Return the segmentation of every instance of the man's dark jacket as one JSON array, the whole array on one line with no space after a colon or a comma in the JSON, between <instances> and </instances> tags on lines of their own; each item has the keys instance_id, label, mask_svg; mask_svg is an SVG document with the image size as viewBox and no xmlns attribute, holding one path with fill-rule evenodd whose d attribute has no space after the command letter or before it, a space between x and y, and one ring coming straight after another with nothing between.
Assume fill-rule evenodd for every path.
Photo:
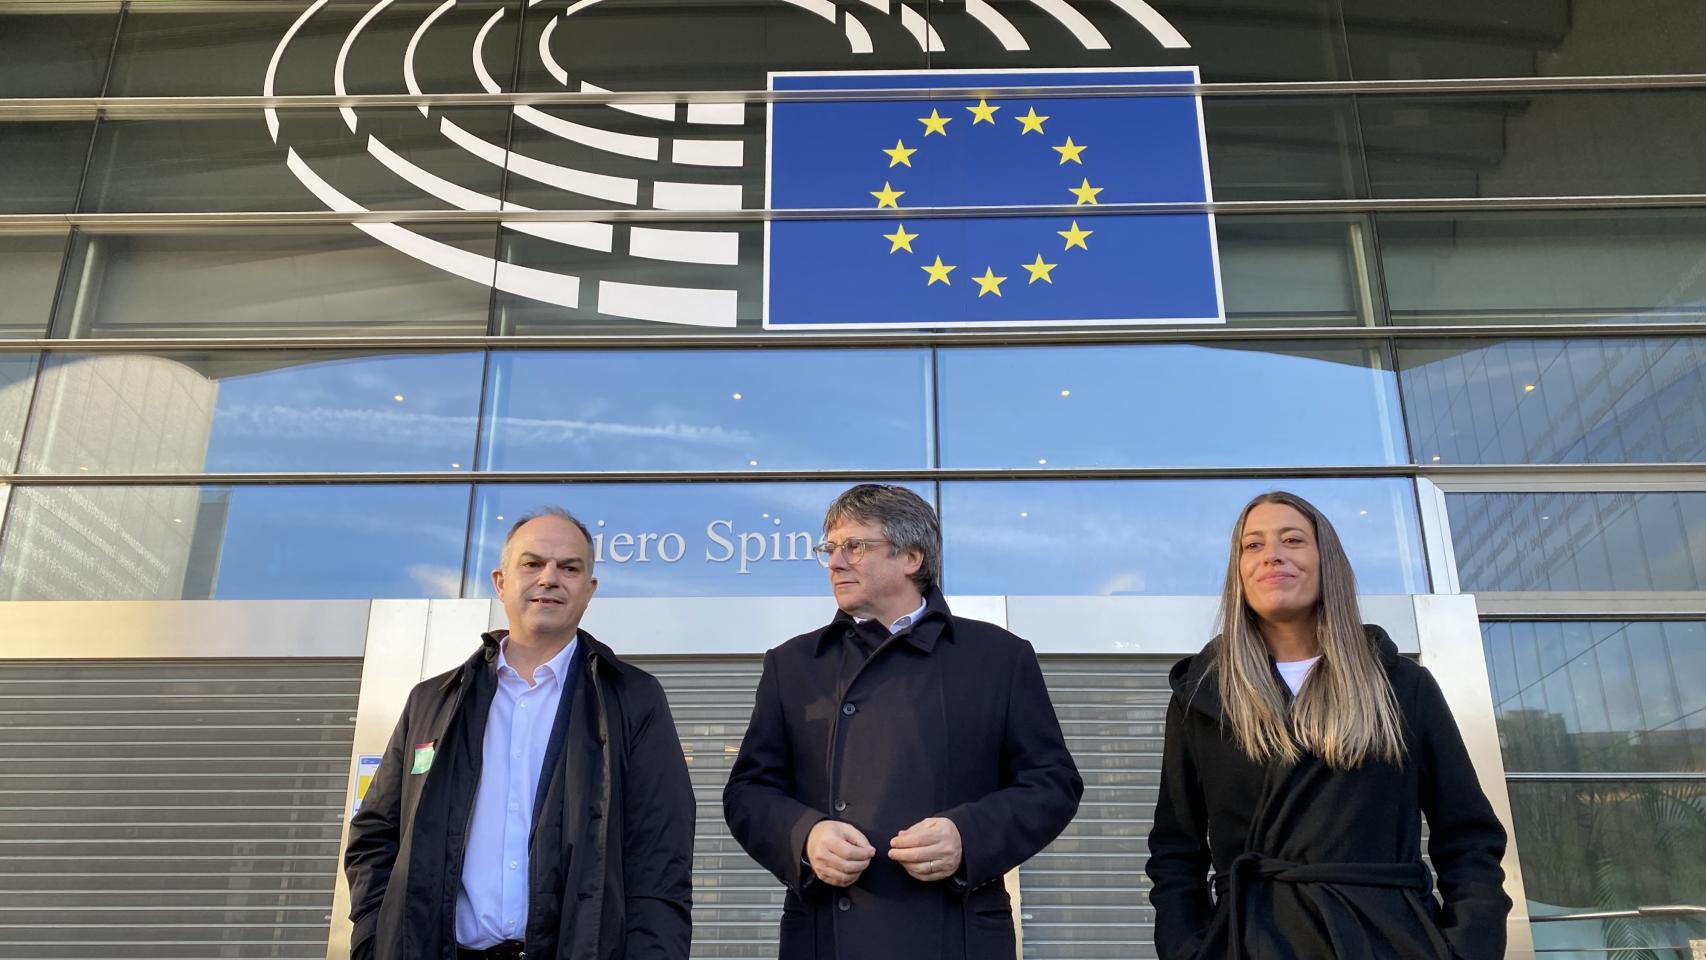
<instances>
[{"instance_id":1,"label":"man's dark jacket","mask_svg":"<svg viewBox=\"0 0 1706 960\"><path fill-rule=\"evenodd\" d=\"M532 835L526 951L530 958L573 960L686 960L691 940L691 873L695 807L683 753L663 690L653 676L619 659L583 630L565 698L569 714L561 752L545 792ZM485 722L497 684L498 631L484 636L482 646L464 665L415 686L351 828L345 860L351 895L352 957L379 960L455 960L455 906L480 767ZM417 745L435 745L430 770L412 774Z\"/></svg>"},{"instance_id":2,"label":"man's dark jacket","mask_svg":"<svg viewBox=\"0 0 1706 960\"><path fill-rule=\"evenodd\" d=\"M1403 721L1407 756L1401 765L1371 760L1352 770L1335 770L1310 753L1295 765L1253 763L1224 728L1217 671L1218 641L1172 668L1160 795L1149 840L1150 898L1156 913L1155 944L1161 960L1205 960L1334 957L1343 960L1492 960L1503 958L1510 901L1502 889L1505 833L1482 790L1440 687L1426 669L1402 657L1382 629L1368 625L1366 632L1387 672ZM1428 848L1438 885L1420 859L1421 819L1425 814L1429 827Z\"/></svg>"},{"instance_id":3,"label":"man's dark jacket","mask_svg":"<svg viewBox=\"0 0 1706 960\"><path fill-rule=\"evenodd\" d=\"M1054 840L1076 812L1083 785L1063 738L1034 650L1026 641L987 623L952 616L939 592L931 590L921 619L842 672L853 621L843 613L822 629L794 638L767 653L752 717L724 795L725 815L736 840L786 885L779 960L1003 960L1014 957L1015 933L1003 875ZM963 839L963 865L957 877L927 885L887 858L889 840L901 830L934 815L952 820ZM836 889L820 881L801 861L807 834L816 823L831 818L848 821L870 840L878 855L852 887Z\"/></svg>"}]
</instances>

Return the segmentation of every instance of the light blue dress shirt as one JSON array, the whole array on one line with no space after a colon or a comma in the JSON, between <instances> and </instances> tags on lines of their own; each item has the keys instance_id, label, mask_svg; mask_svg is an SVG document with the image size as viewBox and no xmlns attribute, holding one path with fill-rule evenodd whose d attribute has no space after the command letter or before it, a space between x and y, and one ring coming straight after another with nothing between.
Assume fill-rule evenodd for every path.
<instances>
[{"instance_id":1,"label":"light blue dress shirt","mask_svg":"<svg viewBox=\"0 0 1706 960\"><path fill-rule=\"evenodd\" d=\"M500 646L497 664L498 685L488 715L483 742L482 768L469 832L455 914L455 933L459 946L481 950L507 940L524 940L528 917L529 853L533 808L547 745L561 700L564 679L578 648L578 638L553 658L536 669L532 686L506 661L507 637Z\"/></svg>"}]
</instances>

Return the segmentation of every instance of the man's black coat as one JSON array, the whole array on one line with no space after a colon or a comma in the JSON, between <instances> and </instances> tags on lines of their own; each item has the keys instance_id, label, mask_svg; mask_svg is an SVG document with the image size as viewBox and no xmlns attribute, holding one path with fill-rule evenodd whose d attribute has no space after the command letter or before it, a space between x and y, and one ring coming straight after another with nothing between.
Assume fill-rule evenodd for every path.
<instances>
[{"instance_id":1,"label":"man's black coat","mask_svg":"<svg viewBox=\"0 0 1706 960\"><path fill-rule=\"evenodd\" d=\"M582 631L566 707L570 712L563 743L532 837L526 953L542 960L686 960L691 938L691 875L695 804L683 754L662 687L650 674L617 659L609 649ZM485 721L495 690L499 632L484 635L482 647L462 666L415 686L358 813L352 821L345 862L351 893L352 957L379 960L455 960L454 914L473 799L478 786ZM435 755L425 773L412 773L416 745L435 744Z\"/></svg>"},{"instance_id":2,"label":"man's black coat","mask_svg":"<svg viewBox=\"0 0 1706 960\"><path fill-rule=\"evenodd\" d=\"M1404 721L1407 758L1402 765L1370 761L1353 770L1334 770L1311 754L1295 765L1252 763L1223 728L1215 643L1173 667L1160 795L1149 840L1150 899L1156 911L1155 944L1161 960L1332 958L1353 960L1495 960L1503 957L1510 900L1502 890L1505 832L1492 811L1437 683L1425 669L1401 656L1381 628L1366 627L1387 672ZM1420 860L1421 816L1429 825L1428 849L1438 884Z\"/></svg>"},{"instance_id":3,"label":"man's black coat","mask_svg":"<svg viewBox=\"0 0 1706 960\"><path fill-rule=\"evenodd\" d=\"M991 624L952 616L939 592L931 590L921 619L846 673L852 679L843 692L842 654L853 622L844 613L824 628L792 639L767 654L750 724L724 794L725 814L735 839L787 887L781 930L780 960L1001 960L1014 957L1015 935L1003 875L1053 841L1075 814L1083 785L1067 749L1034 652L1028 643ZM915 880L887 856L888 841L901 830L934 815L951 819L961 834L964 861L958 877L928 884ZM878 856L851 888L837 889L819 881L802 861L806 836L815 824L831 817L852 823L872 842Z\"/></svg>"}]
</instances>

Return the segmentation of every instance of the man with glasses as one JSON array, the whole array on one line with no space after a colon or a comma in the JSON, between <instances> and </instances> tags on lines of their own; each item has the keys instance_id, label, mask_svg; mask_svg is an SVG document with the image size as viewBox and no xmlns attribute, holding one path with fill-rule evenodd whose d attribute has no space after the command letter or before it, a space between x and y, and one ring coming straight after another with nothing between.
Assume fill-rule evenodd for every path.
<instances>
[{"instance_id":1,"label":"man with glasses","mask_svg":"<svg viewBox=\"0 0 1706 960\"><path fill-rule=\"evenodd\" d=\"M911 490L868 483L845 491L827 510L819 552L840 610L830 623L767 652L751 720L724 793L725 815L735 839L786 886L779 959L832 958L839 960L994 960L1015 957L1015 930L1003 876L1052 841L1074 816L1083 790L1030 644L993 625L951 615L940 590L941 534L934 510Z\"/></svg>"}]
</instances>

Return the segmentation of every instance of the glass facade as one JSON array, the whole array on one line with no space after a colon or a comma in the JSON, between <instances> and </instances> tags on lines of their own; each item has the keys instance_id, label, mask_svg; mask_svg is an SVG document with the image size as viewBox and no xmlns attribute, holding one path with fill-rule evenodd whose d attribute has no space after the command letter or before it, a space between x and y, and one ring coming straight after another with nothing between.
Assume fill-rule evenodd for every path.
<instances>
[{"instance_id":1,"label":"glass facade","mask_svg":"<svg viewBox=\"0 0 1706 960\"><path fill-rule=\"evenodd\" d=\"M809 553L825 503L857 478L908 483L941 510L950 593L1066 599L1215 595L1235 509L1257 491L1289 487L1322 506L1342 534L1365 594L1474 593L1539 955L1680 958L1706 931L1697 915L1575 917L1700 901L1706 782L1706 179L1701 169L1705 7L1688 0L1562 0L1503 6L1312 0L882 4L500 0L190 4L0 2L0 600L278 600L486 598L500 539L521 512L559 501L593 524L605 598L823 597L823 572ZM1147 908L1130 878L1086 889L1076 857L1140 867L1163 663L1081 669L1053 663L1050 683L1084 703L1072 746L1109 769L1104 805L1027 870L1027 958L1150 956ZM765 956L774 907L735 896L697 956ZM723 703L748 694L695 667L691 645L672 652L671 683ZM846 151L788 131L844 117ZM356 97L353 102L230 103L209 97ZM745 858L719 837L716 861L738 872Z\"/></svg>"}]
</instances>

